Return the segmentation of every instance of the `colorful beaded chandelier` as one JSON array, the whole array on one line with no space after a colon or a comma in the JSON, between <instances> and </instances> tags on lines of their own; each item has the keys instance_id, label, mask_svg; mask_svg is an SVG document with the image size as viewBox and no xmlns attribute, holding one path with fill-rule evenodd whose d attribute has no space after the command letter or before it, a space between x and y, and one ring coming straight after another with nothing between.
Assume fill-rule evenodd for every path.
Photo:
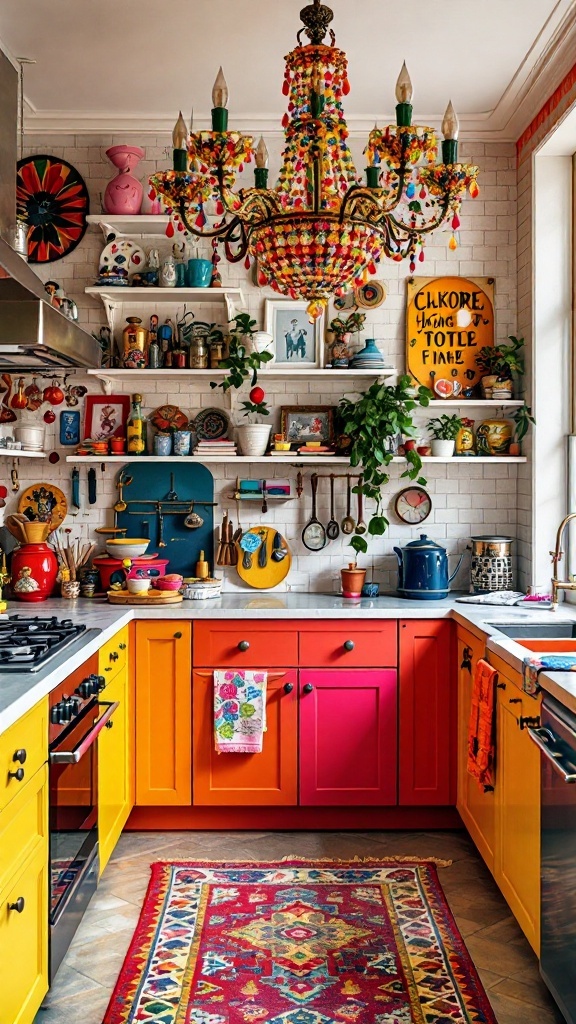
<instances>
[{"instance_id":1,"label":"colorful beaded chandelier","mask_svg":"<svg viewBox=\"0 0 576 1024\"><path fill-rule=\"evenodd\" d=\"M411 273L424 258L425 238L443 225L451 227L450 249L456 249L460 205L467 189L476 197L478 167L457 162L458 122L450 102L443 119L442 163L436 164L437 147L434 129L412 125L412 87L405 63L396 84L396 124L374 129L368 137L366 183L359 180L347 142L348 134L342 103L349 90L346 54L335 46L335 34L329 26L334 13L319 0L315 0L301 11L303 26L297 34L298 46L287 55L283 91L288 98L288 112L284 114L285 145L277 188L268 188L268 154L262 138L254 151L252 138L228 130L227 87L221 68L213 90L212 131L189 132L181 114L173 131L174 169L151 176L152 199L159 193L181 229L222 242L228 261L257 259L260 282L291 298L308 300L311 317L320 315L327 300L372 276L382 255L397 261L409 258ZM236 175L255 156L255 187L234 191ZM310 42L300 43L304 32ZM171 217L168 234L174 234Z\"/></svg>"}]
</instances>

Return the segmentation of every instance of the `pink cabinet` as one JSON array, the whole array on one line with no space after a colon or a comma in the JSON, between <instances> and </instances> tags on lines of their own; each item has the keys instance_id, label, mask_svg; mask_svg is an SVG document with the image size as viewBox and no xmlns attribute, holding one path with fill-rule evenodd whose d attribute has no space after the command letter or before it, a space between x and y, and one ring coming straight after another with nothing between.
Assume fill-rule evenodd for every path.
<instances>
[{"instance_id":1,"label":"pink cabinet","mask_svg":"<svg viewBox=\"0 0 576 1024\"><path fill-rule=\"evenodd\" d=\"M455 803L456 766L457 703L455 665L455 635L450 620L405 620L400 625L399 651L399 801L401 806L446 806Z\"/></svg>"},{"instance_id":2,"label":"pink cabinet","mask_svg":"<svg viewBox=\"0 0 576 1024\"><path fill-rule=\"evenodd\" d=\"M300 804L304 806L383 806L397 804L397 675L395 670L342 669L320 670L301 670L299 674L300 728L299 760L300 778Z\"/></svg>"}]
</instances>

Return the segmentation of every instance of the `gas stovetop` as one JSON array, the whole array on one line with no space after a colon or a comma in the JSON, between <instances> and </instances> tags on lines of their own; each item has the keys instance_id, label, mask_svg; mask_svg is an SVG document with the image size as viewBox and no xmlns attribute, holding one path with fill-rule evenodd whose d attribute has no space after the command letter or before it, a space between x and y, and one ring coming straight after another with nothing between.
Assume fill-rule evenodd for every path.
<instances>
[{"instance_id":1,"label":"gas stovetop","mask_svg":"<svg viewBox=\"0 0 576 1024\"><path fill-rule=\"evenodd\" d=\"M4 672L34 672L45 666L52 659L71 644L82 634L93 636L101 631L97 629L87 630L84 624L75 624L69 619L59 619L54 616L48 617L33 617L14 615L0 622L0 674Z\"/></svg>"}]
</instances>

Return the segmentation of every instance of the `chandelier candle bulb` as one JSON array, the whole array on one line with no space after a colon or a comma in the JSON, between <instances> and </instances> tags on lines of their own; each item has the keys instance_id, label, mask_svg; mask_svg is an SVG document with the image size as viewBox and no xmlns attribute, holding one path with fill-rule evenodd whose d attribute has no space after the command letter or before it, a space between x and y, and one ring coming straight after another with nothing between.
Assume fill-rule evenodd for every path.
<instances>
[{"instance_id":1,"label":"chandelier candle bulb","mask_svg":"<svg viewBox=\"0 0 576 1024\"><path fill-rule=\"evenodd\" d=\"M173 170L180 172L186 172L187 168L187 144L188 132L181 110L179 116L173 130L172 139L173 137Z\"/></svg>"},{"instance_id":2,"label":"chandelier candle bulb","mask_svg":"<svg viewBox=\"0 0 576 1024\"><path fill-rule=\"evenodd\" d=\"M458 146L459 122L451 101L450 100L445 112L441 127L444 138L442 145L442 158L445 165L457 163Z\"/></svg>"},{"instance_id":3,"label":"chandelier candle bulb","mask_svg":"<svg viewBox=\"0 0 576 1024\"><path fill-rule=\"evenodd\" d=\"M228 111L226 107L229 95L227 84L224 76L222 67L220 67L212 91L212 96L213 108L211 112L212 118L212 131L217 132L223 132L227 131L228 125Z\"/></svg>"},{"instance_id":4,"label":"chandelier candle bulb","mask_svg":"<svg viewBox=\"0 0 576 1024\"><path fill-rule=\"evenodd\" d=\"M402 127L409 127L411 124L413 109L411 103L413 95L413 88L411 80L405 61L404 61L396 83L396 97L397 101L396 112L397 126Z\"/></svg>"},{"instance_id":5,"label":"chandelier candle bulb","mask_svg":"<svg viewBox=\"0 0 576 1024\"><path fill-rule=\"evenodd\" d=\"M255 188L266 189L268 184L268 166L269 154L263 137L261 135L255 153Z\"/></svg>"}]
</instances>

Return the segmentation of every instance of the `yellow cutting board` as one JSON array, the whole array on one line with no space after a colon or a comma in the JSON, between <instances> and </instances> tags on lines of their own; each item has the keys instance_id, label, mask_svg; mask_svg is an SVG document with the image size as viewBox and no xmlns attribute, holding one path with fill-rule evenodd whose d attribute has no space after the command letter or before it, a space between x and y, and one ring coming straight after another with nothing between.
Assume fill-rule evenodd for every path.
<instances>
[{"instance_id":1,"label":"yellow cutting board","mask_svg":"<svg viewBox=\"0 0 576 1024\"><path fill-rule=\"evenodd\" d=\"M243 549L237 543L238 556L237 573L251 587L258 589L268 589L279 585L286 577L290 569L292 560L290 550L282 561L277 562L272 559L272 545L276 531L274 527L260 525L251 528L248 532L258 535L264 534L262 542L266 545L267 557L267 564L264 568L259 567L258 557L260 553L260 547L252 554L252 564L250 569L243 568L242 562L244 555ZM282 533L283 548L289 548Z\"/></svg>"}]
</instances>

